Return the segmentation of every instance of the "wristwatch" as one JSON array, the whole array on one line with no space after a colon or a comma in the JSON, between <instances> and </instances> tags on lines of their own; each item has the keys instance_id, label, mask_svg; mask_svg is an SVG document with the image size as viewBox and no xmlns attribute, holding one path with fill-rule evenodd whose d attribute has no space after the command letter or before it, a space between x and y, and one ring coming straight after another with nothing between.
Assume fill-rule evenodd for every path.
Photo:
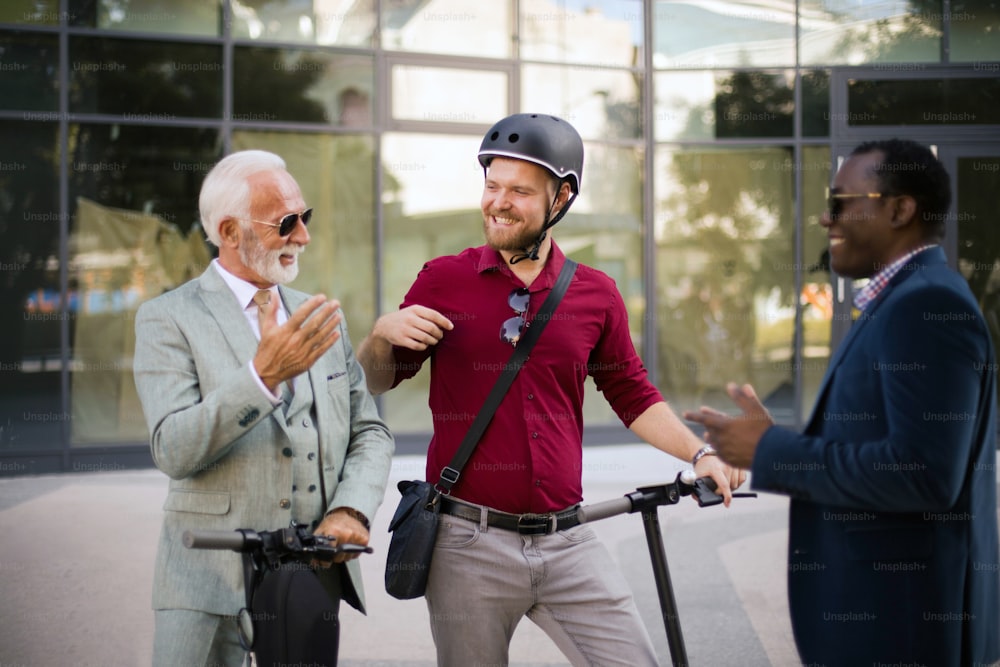
<instances>
[{"instance_id":1,"label":"wristwatch","mask_svg":"<svg viewBox=\"0 0 1000 667\"><path fill-rule=\"evenodd\" d=\"M707 444L695 453L691 461L692 466L695 466L703 457L708 456L717 456L717 451L711 445Z\"/></svg>"}]
</instances>

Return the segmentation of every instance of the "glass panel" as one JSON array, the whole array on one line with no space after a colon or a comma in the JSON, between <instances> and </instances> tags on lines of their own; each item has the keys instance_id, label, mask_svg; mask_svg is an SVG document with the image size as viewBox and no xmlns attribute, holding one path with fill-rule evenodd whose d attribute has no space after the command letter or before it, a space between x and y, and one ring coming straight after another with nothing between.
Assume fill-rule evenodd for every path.
<instances>
[{"instance_id":1,"label":"glass panel","mask_svg":"<svg viewBox=\"0 0 1000 667\"><path fill-rule=\"evenodd\" d=\"M1000 346L1000 230L996 223L997 212L1000 208L1000 155L995 154L978 157L958 157L956 168L957 182L956 199L959 269L968 281L986 317L995 346Z\"/></svg>"},{"instance_id":2,"label":"glass panel","mask_svg":"<svg viewBox=\"0 0 1000 667\"><path fill-rule=\"evenodd\" d=\"M54 123L7 121L0 123L0 145L4 145L4 155L0 162L0 268L0 317L4 323L0 328L0 453L17 449L62 448L62 428L68 418L62 407L60 389L61 349L61 325L68 317L60 298L59 267L60 213L58 209L58 125Z\"/></svg>"},{"instance_id":3,"label":"glass panel","mask_svg":"<svg viewBox=\"0 0 1000 667\"><path fill-rule=\"evenodd\" d=\"M801 75L802 95L802 134L806 137L830 137L831 114L830 109L830 72L826 70L804 70Z\"/></svg>"},{"instance_id":4,"label":"glass panel","mask_svg":"<svg viewBox=\"0 0 1000 667\"><path fill-rule=\"evenodd\" d=\"M520 55L522 59L609 66L643 67L643 3L639 0L556 0L523 0L520 4Z\"/></svg>"},{"instance_id":5,"label":"glass panel","mask_svg":"<svg viewBox=\"0 0 1000 667\"><path fill-rule=\"evenodd\" d=\"M57 110L59 87L58 77L59 67L58 36L38 34L5 32L0 34L0 108L16 110Z\"/></svg>"},{"instance_id":6,"label":"glass panel","mask_svg":"<svg viewBox=\"0 0 1000 667\"><path fill-rule=\"evenodd\" d=\"M70 37L70 108L72 112L122 114L125 120L155 121L173 119L177 117L220 117L222 109L222 50L220 46L188 43L184 44L104 38Z\"/></svg>"},{"instance_id":7,"label":"glass panel","mask_svg":"<svg viewBox=\"0 0 1000 667\"><path fill-rule=\"evenodd\" d=\"M300 260L300 272L292 287L310 293L321 292L340 301L348 323L351 340L356 347L372 328L375 316L375 224L374 220L375 190L374 142L370 136L286 133L282 132L234 132L232 150L259 149L271 151L283 157L291 174L296 178L308 206L315 208L309 228L311 240Z\"/></svg>"},{"instance_id":8,"label":"glass panel","mask_svg":"<svg viewBox=\"0 0 1000 667\"><path fill-rule=\"evenodd\" d=\"M826 193L832 179L830 171L831 159L829 147L804 146L802 150L802 198L803 204L802 263L801 267L789 267L787 279L793 281L792 268L800 271L802 278L802 291L800 301L802 310L801 355L802 399L800 420L808 419L818 394L818 390L830 358L831 328L833 317L833 291L830 274L827 231L820 225L820 218L826 207ZM795 370L793 365L789 370L789 378L793 378Z\"/></svg>"},{"instance_id":9,"label":"glass panel","mask_svg":"<svg viewBox=\"0 0 1000 667\"><path fill-rule=\"evenodd\" d=\"M98 2L91 0L69 0L69 25L114 30L183 35L218 36L221 23L221 2L217 0L170 0L166 2L159 0L102 0Z\"/></svg>"},{"instance_id":10,"label":"glass panel","mask_svg":"<svg viewBox=\"0 0 1000 667\"><path fill-rule=\"evenodd\" d=\"M642 196L644 151L640 148L622 148L590 143L585 148L585 166L580 194L565 218L554 227L552 234L566 254L577 261L600 270L614 279L626 305L633 342L641 355L646 314L643 211ZM592 381L588 380L585 385L584 420L587 425L604 424L622 425Z\"/></svg>"},{"instance_id":11,"label":"glass panel","mask_svg":"<svg viewBox=\"0 0 1000 667\"><path fill-rule=\"evenodd\" d=\"M390 50L501 58L510 57L512 28L510 0L493 0L473 3L466 0L441 0L429 3L425 0L394 0L382 5L381 41L383 49Z\"/></svg>"},{"instance_id":12,"label":"glass panel","mask_svg":"<svg viewBox=\"0 0 1000 667\"><path fill-rule=\"evenodd\" d=\"M941 0L858 2L851 0L800 0L800 60L803 65L857 65L875 63L932 63L941 61L942 9Z\"/></svg>"},{"instance_id":13,"label":"glass panel","mask_svg":"<svg viewBox=\"0 0 1000 667\"><path fill-rule=\"evenodd\" d=\"M584 139L631 139L641 137L641 78L630 71L561 66L526 65L522 69L522 108L527 111L553 114L571 122Z\"/></svg>"},{"instance_id":14,"label":"glass panel","mask_svg":"<svg viewBox=\"0 0 1000 667\"><path fill-rule=\"evenodd\" d=\"M437 256L457 253L468 247L483 244L482 219L479 204L483 186L483 171L476 157L482 136L466 136L392 133L384 135L382 143L383 167L385 181L382 193L382 206L384 221L384 244L382 260L383 310L396 310L424 263ZM431 414L427 404L429 385L429 364L419 373L384 396L384 415L391 429L407 432L432 431Z\"/></svg>"},{"instance_id":15,"label":"glass panel","mask_svg":"<svg viewBox=\"0 0 1000 667\"><path fill-rule=\"evenodd\" d=\"M370 47L374 46L375 13L373 0L365 0L345 2L330 2L326 0L245 0L234 4L232 12L232 35L237 39L285 41L297 44L341 45L348 46Z\"/></svg>"},{"instance_id":16,"label":"glass panel","mask_svg":"<svg viewBox=\"0 0 1000 667\"><path fill-rule=\"evenodd\" d=\"M749 0L740 0L728 2L691 2L684 0L658 0L654 6L654 48L653 63L656 68L678 68L795 66L795 1L781 0L765 4Z\"/></svg>"},{"instance_id":17,"label":"glass panel","mask_svg":"<svg viewBox=\"0 0 1000 667\"><path fill-rule=\"evenodd\" d=\"M149 438L133 383L131 358L134 350L134 314L140 303L201 274L210 259L210 251L198 224L197 199L202 179L219 156L219 139L215 130L127 125L70 125L70 193L73 206L69 263L71 303L74 310L70 323L72 442L78 445L143 442Z\"/></svg>"},{"instance_id":18,"label":"glass panel","mask_svg":"<svg viewBox=\"0 0 1000 667\"><path fill-rule=\"evenodd\" d=\"M1000 78L988 78L906 79L862 80L848 82L848 123L853 126L940 125L985 125L1000 124Z\"/></svg>"},{"instance_id":19,"label":"glass panel","mask_svg":"<svg viewBox=\"0 0 1000 667\"><path fill-rule=\"evenodd\" d=\"M792 137L794 130L793 114L794 106L794 77L792 72L741 71L733 72L702 71L661 73L656 75L655 130L657 140L709 140L719 138L769 137Z\"/></svg>"},{"instance_id":20,"label":"glass panel","mask_svg":"<svg viewBox=\"0 0 1000 667\"><path fill-rule=\"evenodd\" d=\"M506 72L395 65L392 69L392 117L396 119L435 122L492 124L507 114L508 76Z\"/></svg>"},{"instance_id":21,"label":"glass panel","mask_svg":"<svg viewBox=\"0 0 1000 667\"><path fill-rule=\"evenodd\" d=\"M37 25L41 26L48 25L57 25L67 16L60 12L60 0L5 0L0 6L0 23L8 23Z\"/></svg>"},{"instance_id":22,"label":"glass panel","mask_svg":"<svg viewBox=\"0 0 1000 667\"><path fill-rule=\"evenodd\" d=\"M794 316L800 297L794 289L794 176L792 148L777 147L743 148L657 149L655 235L657 247L657 273L659 340L659 384L665 396L678 408L694 408L704 404L727 410L732 406L724 391L726 382L751 382L779 421L791 420L794 390L793 376Z\"/></svg>"},{"instance_id":23,"label":"glass panel","mask_svg":"<svg viewBox=\"0 0 1000 667\"><path fill-rule=\"evenodd\" d=\"M374 83L373 60L370 56L354 56L313 51L248 47L236 47L234 53L233 86L234 90L233 121L293 121L368 127L373 124L371 102Z\"/></svg>"},{"instance_id":24,"label":"glass panel","mask_svg":"<svg viewBox=\"0 0 1000 667\"><path fill-rule=\"evenodd\" d=\"M1000 6L992 0L951 0L950 29L950 62L970 62L977 63L988 71L996 73L1000 70L1000 66L997 62L1000 58Z\"/></svg>"}]
</instances>

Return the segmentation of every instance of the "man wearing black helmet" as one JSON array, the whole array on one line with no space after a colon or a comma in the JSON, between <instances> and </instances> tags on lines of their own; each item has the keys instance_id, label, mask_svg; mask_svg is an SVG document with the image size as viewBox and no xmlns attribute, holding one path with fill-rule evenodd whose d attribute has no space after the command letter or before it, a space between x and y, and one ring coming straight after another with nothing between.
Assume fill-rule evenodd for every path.
<instances>
[{"instance_id":1,"label":"man wearing black helmet","mask_svg":"<svg viewBox=\"0 0 1000 667\"><path fill-rule=\"evenodd\" d=\"M683 425L650 382L632 343L623 299L609 276L580 264L562 301L505 397L445 503L426 593L439 665L507 664L509 640L524 615L542 628L575 665L656 665L656 656L623 576L589 527L576 524L574 508L582 501L582 409L585 379L589 374L624 424L653 446L693 464L699 476L712 476L727 502L745 474L724 464ZM435 431L427 453L427 479L436 480L449 462L521 336L552 289L566 258L549 233L580 191L584 147L576 130L564 120L543 114L516 114L500 121L487 132L478 155L486 177L481 203L486 245L426 263L398 311L381 316L357 352L373 393L385 392L416 373L427 358L432 358L430 396ZM522 529L519 515L531 514L531 522ZM538 532L539 522L551 528Z\"/></svg>"}]
</instances>

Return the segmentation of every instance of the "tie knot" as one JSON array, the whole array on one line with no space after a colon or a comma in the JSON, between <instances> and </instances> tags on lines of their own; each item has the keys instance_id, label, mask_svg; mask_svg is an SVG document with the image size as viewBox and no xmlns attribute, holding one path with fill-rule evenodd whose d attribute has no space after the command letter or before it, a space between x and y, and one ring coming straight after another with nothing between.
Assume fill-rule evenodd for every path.
<instances>
[{"instance_id":1,"label":"tie knot","mask_svg":"<svg viewBox=\"0 0 1000 667\"><path fill-rule=\"evenodd\" d=\"M253 297L253 301L259 308L269 304L271 299L271 292L268 290L258 290Z\"/></svg>"}]
</instances>

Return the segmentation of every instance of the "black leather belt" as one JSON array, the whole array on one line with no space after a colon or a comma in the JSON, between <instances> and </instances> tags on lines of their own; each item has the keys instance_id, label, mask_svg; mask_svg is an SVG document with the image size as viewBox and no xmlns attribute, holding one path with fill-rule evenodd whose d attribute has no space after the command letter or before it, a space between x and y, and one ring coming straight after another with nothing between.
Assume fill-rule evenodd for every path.
<instances>
[{"instance_id":1,"label":"black leather belt","mask_svg":"<svg viewBox=\"0 0 1000 667\"><path fill-rule=\"evenodd\" d=\"M545 535L577 526L580 522L577 513L577 507L558 513L534 514L513 514L487 508L487 525L527 535ZM458 502L446 496L440 496L441 512L477 523L481 521L481 506Z\"/></svg>"}]
</instances>

